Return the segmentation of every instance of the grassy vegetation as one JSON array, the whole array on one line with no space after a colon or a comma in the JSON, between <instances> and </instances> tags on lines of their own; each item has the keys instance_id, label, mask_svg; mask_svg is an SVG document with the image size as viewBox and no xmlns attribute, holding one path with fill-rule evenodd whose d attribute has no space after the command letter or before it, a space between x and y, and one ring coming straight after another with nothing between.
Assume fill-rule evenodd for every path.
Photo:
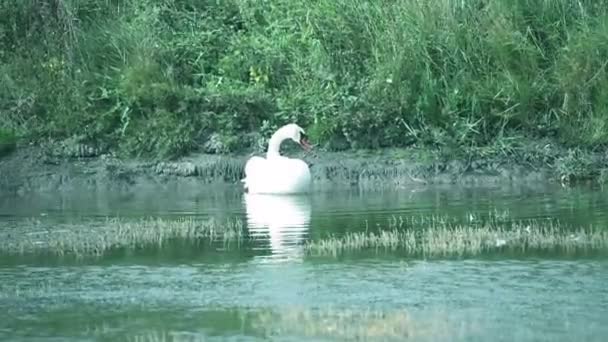
<instances>
[{"instance_id":1,"label":"grassy vegetation","mask_svg":"<svg viewBox=\"0 0 608 342\"><path fill-rule=\"evenodd\" d=\"M366 341L373 340L394 341L408 339L448 339L458 334L464 335L475 332L473 325L477 322L462 322L462 316L457 322L445 310L434 310L430 313L420 314L412 313L407 310L386 310L327 308L309 308L292 307L280 309L265 309L243 310L239 315L242 335L259 339L312 340L362 340ZM126 340L134 342L197 341L208 341L208 337L201 328L201 334L193 333L186 334L160 330L131 336Z\"/></svg>"},{"instance_id":2,"label":"grassy vegetation","mask_svg":"<svg viewBox=\"0 0 608 342\"><path fill-rule=\"evenodd\" d=\"M452 315L445 309L420 310L416 313L406 309L386 310L359 308L348 309L327 307L323 308L289 307L278 309L262 309L244 310L240 315L242 331L235 333L240 336L245 335L253 339L308 340L332 341L337 340L379 341L426 340L447 340L479 333L479 325L483 319L476 317L465 317ZM194 333L184 336L177 332L165 331L153 331L130 337L127 341L138 342L194 341L208 341L207 335Z\"/></svg>"},{"instance_id":3,"label":"grassy vegetation","mask_svg":"<svg viewBox=\"0 0 608 342\"><path fill-rule=\"evenodd\" d=\"M608 229L563 227L559 223L534 221L504 223L495 217L485 222L476 221L463 224L441 218L429 217L412 220L393 220L387 229L376 231L350 232L338 237L331 237L307 242L304 247L307 254L321 256L336 256L344 254L369 251L382 252L396 252L412 256L432 257L471 256L495 252L513 252L523 254L529 252L546 252L571 253L608 250Z\"/></svg>"},{"instance_id":4,"label":"grassy vegetation","mask_svg":"<svg viewBox=\"0 0 608 342\"><path fill-rule=\"evenodd\" d=\"M111 149L126 156L175 157L194 151L221 153L262 148L271 131L290 120L306 127L315 141L329 149L395 147L416 145L446 150L464 156L473 153L501 153L513 148L523 138L551 138L561 145L586 150L600 148L608 143L608 3L604 0L437 1L402 0L387 2L364 0L277 0L261 1L161 0L50 0L34 1L8 0L0 2L0 129L14 131L20 138L36 141L72 139L100 150Z\"/></svg>"},{"instance_id":5,"label":"grassy vegetation","mask_svg":"<svg viewBox=\"0 0 608 342\"><path fill-rule=\"evenodd\" d=\"M446 313L440 312L435 312L429 317L420 317L405 310L382 310L359 309L355 310L343 309L318 309L294 308L287 310L280 310L261 312L254 320L253 327L263 331L265 336L272 336L283 335L314 339L365 340L395 340L429 338L433 339L448 338L456 334L456 325L451 321ZM460 327L464 330L469 327Z\"/></svg>"},{"instance_id":6,"label":"grassy vegetation","mask_svg":"<svg viewBox=\"0 0 608 342\"><path fill-rule=\"evenodd\" d=\"M4 231L0 230L0 254L16 254L43 253L57 256L72 255L77 257L90 256L100 256L108 252L122 249L135 250L142 248L156 247L161 248L171 241L188 241L192 243L205 242L220 242L229 243L233 241L238 242L243 236L243 223L239 220L229 220L225 222L219 222L213 219L205 220L199 220L191 218L175 219L168 220L159 218L153 218L134 220L113 218L98 222L71 224L46 224L35 220L25 224L21 224L18 236L9 230Z\"/></svg>"},{"instance_id":7,"label":"grassy vegetation","mask_svg":"<svg viewBox=\"0 0 608 342\"><path fill-rule=\"evenodd\" d=\"M152 311L146 307L125 304L111 310L99 310L108 307L108 303L99 303L96 308L80 308L77 303L70 303L59 308L48 309L53 306L42 299L59 300L68 295L63 283L55 284L38 283L27 286L18 282L1 282L0 299L7 299L5 310L14 311L15 299L19 298L16 303L34 303L30 306L43 307L36 314L36 321L29 323L28 327L35 327L37 334L61 334L63 338L105 340L115 340L135 342L166 342L170 341L201 342L212 340L246 340L250 341L281 340L329 341L333 340L394 341L408 339L443 340L476 333L475 327L483 322L483 317L476 315L456 315L444 307L403 309L385 308L370 308L363 305L351 308L328 305L317 307L306 307L289 305L276 307L207 307L196 310L189 308L156 308ZM10 329L23 323L20 316L10 315L3 323L11 328L5 329L3 337L17 329ZM85 318L70 319L76 309L79 314L96 315L95 319ZM67 324L56 324L65 320Z\"/></svg>"},{"instance_id":8,"label":"grassy vegetation","mask_svg":"<svg viewBox=\"0 0 608 342\"><path fill-rule=\"evenodd\" d=\"M493 211L483 220L471 214L464 220L453 217L430 216L395 217L389 220L386 226L371 228L352 227L345 233L338 236L319 237L305 242L301 247L307 256L339 256L345 254L371 251L375 253L395 253L416 257L466 257L494 253L511 253L524 255L528 253L547 252L566 254L608 251L608 230L589 227L571 228L550 220L540 221L533 220L512 221L508 213ZM168 247L172 243L198 244L203 243L224 243L225 247L234 242L237 249L256 239L246 234L246 223L237 217L225 220L184 218L178 219L146 218L139 219L110 218L98 221L69 223L55 223L30 220L19 223L19 235L12 233L12 229L0 229L0 255L48 254L57 256L72 255L77 257L92 256L101 256L113 251Z\"/></svg>"},{"instance_id":9,"label":"grassy vegetation","mask_svg":"<svg viewBox=\"0 0 608 342\"><path fill-rule=\"evenodd\" d=\"M1 157L11 152L15 149L17 140L15 135L11 132L7 130L0 129L0 157Z\"/></svg>"}]
</instances>

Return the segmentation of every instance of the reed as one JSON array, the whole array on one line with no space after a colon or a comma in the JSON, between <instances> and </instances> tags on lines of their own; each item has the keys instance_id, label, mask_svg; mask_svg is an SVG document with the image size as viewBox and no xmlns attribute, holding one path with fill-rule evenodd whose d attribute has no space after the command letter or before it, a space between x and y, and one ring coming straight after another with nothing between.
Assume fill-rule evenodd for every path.
<instances>
[{"instance_id":1,"label":"reed","mask_svg":"<svg viewBox=\"0 0 608 342\"><path fill-rule=\"evenodd\" d=\"M9 231L0 231L0 253L10 254L47 253L54 255L74 255L78 256L93 255L98 256L117 249L139 249L151 246L161 248L171 241L181 240L195 243L203 241L212 242L223 242L240 241L244 233L242 221L238 220L227 220L223 222L214 219L202 220L191 218L170 219L156 218L148 218L136 220L132 220L117 218L110 218L100 222L64 224L49 226L38 221L29 223L20 228L19 237Z\"/></svg>"},{"instance_id":2,"label":"reed","mask_svg":"<svg viewBox=\"0 0 608 342\"><path fill-rule=\"evenodd\" d=\"M427 225L403 228L393 225L388 230L357 232L349 232L341 236L332 236L308 242L303 246L308 255L327 256L337 256L345 253L369 251L382 252L400 252L408 255L425 257L470 256L493 252L511 252L516 253L539 252L549 252L572 253L604 250L608 248L608 231L591 227L572 229L553 222L543 223L535 221L525 222L517 222L507 225L499 225L493 222L475 222L464 224L442 221L435 221Z\"/></svg>"},{"instance_id":3,"label":"reed","mask_svg":"<svg viewBox=\"0 0 608 342\"><path fill-rule=\"evenodd\" d=\"M538 252L572 253L608 250L608 230L591 227L569 227L552 220L538 220L512 221L507 212L493 211L490 215L478 216L469 213L463 217L422 215L406 217L391 217L386 225L350 231L340 235L331 235L307 241L301 246L307 256L336 256L344 254L371 251L377 253L395 253L426 257L472 256L486 253L501 252L524 254ZM247 240L246 225L240 218L231 218L226 220L185 218L172 219L156 218L133 219L109 218L101 221L60 224L43 223L37 220L19 225L19 234L15 234L13 229L0 229L0 254L15 255L46 253L53 255L99 256L118 249L131 250L166 247L171 242L236 244L237 249Z\"/></svg>"}]
</instances>

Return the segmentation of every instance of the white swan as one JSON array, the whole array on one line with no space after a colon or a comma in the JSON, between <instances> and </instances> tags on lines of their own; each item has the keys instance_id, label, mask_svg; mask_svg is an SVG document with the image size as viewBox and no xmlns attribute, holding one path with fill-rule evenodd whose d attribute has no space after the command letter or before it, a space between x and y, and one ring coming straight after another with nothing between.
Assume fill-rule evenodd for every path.
<instances>
[{"instance_id":1,"label":"white swan","mask_svg":"<svg viewBox=\"0 0 608 342\"><path fill-rule=\"evenodd\" d=\"M269 142L266 158L255 156L251 157L247 162L245 166L245 177L242 181L247 192L252 193L281 194L308 192L310 190L311 178L309 167L303 160L290 158L280 155L280 145L285 140L290 139L296 142L307 151L311 149L308 139L303 129L294 123L283 126L274 133Z\"/></svg>"}]
</instances>

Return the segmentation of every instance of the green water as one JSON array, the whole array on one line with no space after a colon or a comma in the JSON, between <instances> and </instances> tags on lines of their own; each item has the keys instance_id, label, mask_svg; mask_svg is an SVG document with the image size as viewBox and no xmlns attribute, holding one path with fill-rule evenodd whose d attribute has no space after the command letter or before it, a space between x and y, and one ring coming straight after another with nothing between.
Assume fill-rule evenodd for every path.
<instances>
[{"instance_id":1,"label":"green water","mask_svg":"<svg viewBox=\"0 0 608 342\"><path fill-rule=\"evenodd\" d=\"M239 246L170 244L165 247L108 254L102 257L79 259L29 255L0 255L0 340L14 341L127 340L131 341L216 340L341 340L354 337L384 340L433 340L603 341L608 335L608 257L600 255L485 255L474 258L421 259L389 254L376 255L368 253L341 258L305 256L301 247L305 241L356 230L379 229L391 218L421 215L444 215L465 220L495 212L507 212L510 219L557 219L565 224L603 226L608 220L608 195L601 189L535 185L482 188L426 187L388 191L358 191L354 189L334 189L305 196L264 197L243 195L238 187L177 188L119 193L74 191L1 198L0 203L0 232L18 234L25 223L35 219L52 229L62 224L117 217L242 217L252 242Z\"/></svg>"}]
</instances>

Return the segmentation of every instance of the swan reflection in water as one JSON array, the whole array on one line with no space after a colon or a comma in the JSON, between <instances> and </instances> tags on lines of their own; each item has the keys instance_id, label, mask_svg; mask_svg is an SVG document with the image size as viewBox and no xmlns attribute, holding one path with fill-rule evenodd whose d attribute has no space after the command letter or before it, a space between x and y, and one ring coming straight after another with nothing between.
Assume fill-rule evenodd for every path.
<instances>
[{"instance_id":1,"label":"swan reflection in water","mask_svg":"<svg viewBox=\"0 0 608 342\"><path fill-rule=\"evenodd\" d=\"M258 257L268 261L279 261L301 259L303 253L300 245L306 237L311 219L311 206L309 196L295 195L286 195L256 194L244 193L244 199L247 216L247 225L250 237L259 241L269 241L271 255ZM268 250L267 246L261 249Z\"/></svg>"}]
</instances>

